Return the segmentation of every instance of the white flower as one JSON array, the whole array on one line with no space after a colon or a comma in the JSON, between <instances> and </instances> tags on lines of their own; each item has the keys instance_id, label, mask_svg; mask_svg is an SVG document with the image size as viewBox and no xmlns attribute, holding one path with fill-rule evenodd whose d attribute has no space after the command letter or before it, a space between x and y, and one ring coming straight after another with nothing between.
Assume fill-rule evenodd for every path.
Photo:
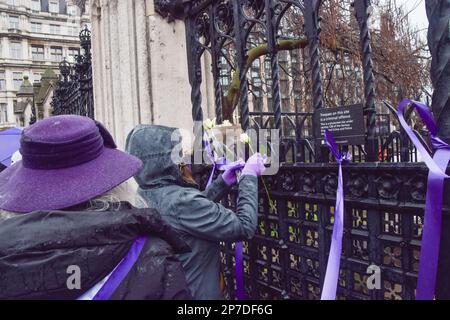
<instances>
[{"instance_id":1,"label":"white flower","mask_svg":"<svg viewBox=\"0 0 450 320\"><path fill-rule=\"evenodd\" d=\"M209 119L204 120L203 125L203 126L205 130L209 130L213 129L216 125L216 120L215 118L211 120Z\"/></svg>"},{"instance_id":2,"label":"white flower","mask_svg":"<svg viewBox=\"0 0 450 320\"><path fill-rule=\"evenodd\" d=\"M242 133L240 136L240 141L245 144L250 144L250 138L246 133Z\"/></svg>"},{"instance_id":3,"label":"white flower","mask_svg":"<svg viewBox=\"0 0 450 320\"><path fill-rule=\"evenodd\" d=\"M218 127L231 127L232 125L232 124L229 120L225 120L221 123L223 124L218 125Z\"/></svg>"}]
</instances>

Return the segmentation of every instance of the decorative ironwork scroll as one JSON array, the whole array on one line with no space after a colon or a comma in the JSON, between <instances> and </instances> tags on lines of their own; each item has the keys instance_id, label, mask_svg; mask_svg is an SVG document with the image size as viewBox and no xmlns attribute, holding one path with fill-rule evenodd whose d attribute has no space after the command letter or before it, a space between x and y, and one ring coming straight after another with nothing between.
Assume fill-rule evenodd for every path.
<instances>
[{"instance_id":1,"label":"decorative ironwork scroll","mask_svg":"<svg viewBox=\"0 0 450 320\"><path fill-rule=\"evenodd\" d=\"M374 82L372 55L371 40L368 24L368 19L372 8L370 5L370 0L366 0L362 1L354 1L355 12L360 28L360 36L363 60L363 66L366 104L365 109L367 117L367 143L368 161L377 161L377 152L378 148L375 133L376 116Z\"/></svg>"},{"instance_id":2,"label":"decorative ironwork scroll","mask_svg":"<svg viewBox=\"0 0 450 320\"><path fill-rule=\"evenodd\" d=\"M91 40L91 33L86 26L80 33L80 43L84 53L75 57L76 62L72 65L65 59L59 64L60 74L60 78L57 87L54 92L51 104L53 108L53 115L70 114L74 114L86 116L94 119L94 106L93 93L92 70Z\"/></svg>"}]
</instances>

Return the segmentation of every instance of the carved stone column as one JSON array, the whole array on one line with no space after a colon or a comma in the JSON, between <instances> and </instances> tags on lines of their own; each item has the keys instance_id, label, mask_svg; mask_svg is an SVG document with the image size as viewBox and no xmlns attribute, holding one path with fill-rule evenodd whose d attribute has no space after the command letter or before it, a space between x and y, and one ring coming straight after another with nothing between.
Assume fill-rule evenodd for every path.
<instances>
[{"instance_id":1,"label":"carved stone column","mask_svg":"<svg viewBox=\"0 0 450 320\"><path fill-rule=\"evenodd\" d=\"M128 132L138 123L151 123L184 128L191 131L192 127L190 91L186 50L186 38L184 21L178 20L166 21L155 9L154 0L91 0L92 39L94 91L96 119L103 121L113 134L119 146L123 148ZM205 99L203 106L211 104ZM155 1L161 5L165 1Z\"/></svg>"}]
</instances>

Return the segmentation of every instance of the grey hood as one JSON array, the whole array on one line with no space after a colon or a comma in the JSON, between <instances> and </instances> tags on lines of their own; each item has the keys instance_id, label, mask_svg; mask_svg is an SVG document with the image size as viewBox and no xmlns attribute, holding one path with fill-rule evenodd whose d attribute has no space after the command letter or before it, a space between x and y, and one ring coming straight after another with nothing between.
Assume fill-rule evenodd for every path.
<instances>
[{"instance_id":1,"label":"grey hood","mask_svg":"<svg viewBox=\"0 0 450 320\"><path fill-rule=\"evenodd\" d=\"M191 186L183 180L177 165L172 159L172 154L173 150L181 150L181 137L177 128L155 125L137 125L129 134L126 141L126 151L130 154L135 156L142 160L144 164L143 168L134 177L141 188L146 189L171 184L177 184L183 186ZM179 159L181 162L181 155Z\"/></svg>"}]
</instances>

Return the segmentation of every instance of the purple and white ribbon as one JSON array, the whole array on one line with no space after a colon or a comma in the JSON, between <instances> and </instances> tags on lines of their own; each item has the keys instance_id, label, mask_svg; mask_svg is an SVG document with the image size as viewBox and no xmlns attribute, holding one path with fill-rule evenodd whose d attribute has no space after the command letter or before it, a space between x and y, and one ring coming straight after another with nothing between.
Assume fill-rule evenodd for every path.
<instances>
[{"instance_id":1,"label":"purple and white ribbon","mask_svg":"<svg viewBox=\"0 0 450 320\"><path fill-rule=\"evenodd\" d=\"M147 237L143 236L139 236L133 243L127 254L121 262L117 266L114 270L101 288L93 298L93 300L109 300L112 296L120 284L130 271L134 265L138 258L146 242Z\"/></svg>"},{"instance_id":2,"label":"purple and white ribbon","mask_svg":"<svg viewBox=\"0 0 450 320\"><path fill-rule=\"evenodd\" d=\"M235 268L236 290L236 298L239 300L243 300L246 298L244 286L244 277L243 254L243 242L235 242ZM242 167L246 164L244 162L240 161L229 163L225 157L221 157L216 160L215 159L208 140L205 138L205 145L208 157L213 164L212 170L206 186L207 187L212 183L214 175L216 170L223 171L229 169L227 168L236 167L236 164L240 163ZM237 202L239 201L237 198Z\"/></svg>"},{"instance_id":3,"label":"purple and white ribbon","mask_svg":"<svg viewBox=\"0 0 450 320\"><path fill-rule=\"evenodd\" d=\"M444 180L450 177L445 173L450 159L450 146L443 141L437 136L438 130L429 107L419 102L408 99L405 99L399 104L397 113L401 125L421 155L429 170L427 185L427 189L422 240L416 296L416 300L433 300L435 292L441 233L443 195L444 187ZM404 118L404 109L410 104L414 107L428 129L430 134L430 138L434 152L434 157L430 156L426 149L419 140Z\"/></svg>"},{"instance_id":4,"label":"purple and white ribbon","mask_svg":"<svg viewBox=\"0 0 450 320\"><path fill-rule=\"evenodd\" d=\"M326 272L322 291L321 300L335 300L336 298L337 287L339 278L340 263L340 259L342 251L342 243L344 219L344 196L343 187L342 166L342 162L351 160L348 153L340 153L334 139L333 135L326 129L325 132L325 140L329 149L335 158L339 165L338 183L334 216L334 222L332 238Z\"/></svg>"}]
</instances>

